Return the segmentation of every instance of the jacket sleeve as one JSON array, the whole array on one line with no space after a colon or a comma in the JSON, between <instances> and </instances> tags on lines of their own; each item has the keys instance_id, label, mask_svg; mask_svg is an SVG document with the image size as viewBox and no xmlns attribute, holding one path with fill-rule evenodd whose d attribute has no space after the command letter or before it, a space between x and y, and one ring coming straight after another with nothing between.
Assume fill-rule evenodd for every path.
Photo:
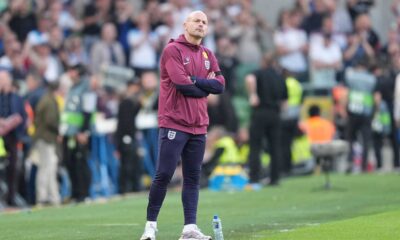
<instances>
[{"instance_id":1,"label":"jacket sleeve","mask_svg":"<svg viewBox=\"0 0 400 240\"><path fill-rule=\"evenodd\" d=\"M182 62L178 49L174 46L168 46L164 51L163 56L165 63L165 68L171 80L175 86L177 90L185 96L189 97L200 98L205 97L209 94L207 92L199 88L189 79L189 75L187 74Z\"/></svg>"},{"instance_id":2,"label":"jacket sleeve","mask_svg":"<svg viewBox=\"0 0 400 240\"><path fill-rule=\"evenodd\" d=\"M214 94L221 94L224 90L224 86L221 82L216 79L203 79L195 77L193 79L196 86L201 89L209 93Z\"/></svg>"},{"instance_id":3,"label":"jacket sleeve","mask_svg":"<svg viewBox=\"0 0 400 240\"><path fill-rule=\"evenodd\" d=\"M395 84L395 93L394 99L395 97L394 106L394 118L396 121L400 121L400 75L399 73L396 77Z\"/></svg>"},{"instance_id":4,"label":"jacket sleeve","mask_svg":"<svg viewBox=\"0 0 400 240\"><path fill-rule=\"evenodd\" d=\"M195 81L195 85L201 89L209 93L214 94L220 94L224 91L225 83L225 79L221 72L218 62L218 61L215 56L211 51L207 50L207 51L210 61L211 66L210 71L215 73L216 77L213 79L207 79L196 77L195 77L191 79Z\"/></svg>"},{"instance_id":5,"label":"jacket sleeve","mask_svg":"<svg viewBox=\"0 0 400 240\"><path fill-rule=\"evenodd\" d=\"M58 134L59 120L59 113L57 107L58 107L55 99L54 98L54 102L49 98L45 103L44 109L42 109L46 112L42 113L45 114L45 123L47 127L48 130L54 133ZM46 113L47 110L48 111L47 114Z\"/></svg>"}]
</instances>

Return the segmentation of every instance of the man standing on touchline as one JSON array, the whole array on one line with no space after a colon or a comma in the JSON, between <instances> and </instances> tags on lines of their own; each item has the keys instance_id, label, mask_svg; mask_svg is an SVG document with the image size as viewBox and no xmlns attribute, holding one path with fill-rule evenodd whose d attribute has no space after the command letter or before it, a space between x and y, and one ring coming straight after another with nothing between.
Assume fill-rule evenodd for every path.
<instances>
[{"instance_id":1,"label":"man standing on touchline","mask_svg":"<svg viewBox=\"0 0 400 240\"><path fill-rule=\"evenodd\" d=\"M224 78L221 74L216 58L210 50L202 46L201 42L207 32L208 17L201 11L194 11L188 15L184 23L184 34L169 42L163 51L160 62L160 89L158 117L160 130L159 135L159 148L157 172L150 189L147 211L147 222L141 240L155 240L157 229L157 218L166 194L168 184L180 159L182 163L183 178L182 199L184 214L184 226L180 240L199 239L210 240L211 236L205 236L199 229L196 224L199 190L199 183L201 167L204 154L207 128L209 121L207 111L207 95L212 94L219 94L223 92L225 83Z\"/></svg>"}]
</instances>

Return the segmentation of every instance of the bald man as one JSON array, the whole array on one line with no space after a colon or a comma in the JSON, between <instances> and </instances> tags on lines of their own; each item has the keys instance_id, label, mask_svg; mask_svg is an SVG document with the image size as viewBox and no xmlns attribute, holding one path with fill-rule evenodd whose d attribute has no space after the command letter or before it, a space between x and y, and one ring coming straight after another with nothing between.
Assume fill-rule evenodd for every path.
<instances>
[{"instance_id":1,"label":"bald man","mask_svg":"<svg viewBox=\"0 0 400 240\"><path fill-rule=\"evenodd\" d=\"M184 24L184 34L169 42L163 51L160 62L160 71L161 79L160 84L159 107L158 119L160 128L159 133L159 150L156 175L153 180L149 194L149 201L147 209L147 222L141 240L156 240L157 218L167 191L167 187L180 160L182 165L183 177L182 200L184 212L184 225L180 240L212 239L203 234L196 225L196 221L199 193L199 182L201 167L204 155L207 128L209 121L207 111L207 95L212 94L219 94L223 92L225 84L224 78L221 74L219 66L215 56L210 50L201 45L202 39L207 35L208 18L202 11L194 11L188 15Z\"/></svg>"}]
</instances>

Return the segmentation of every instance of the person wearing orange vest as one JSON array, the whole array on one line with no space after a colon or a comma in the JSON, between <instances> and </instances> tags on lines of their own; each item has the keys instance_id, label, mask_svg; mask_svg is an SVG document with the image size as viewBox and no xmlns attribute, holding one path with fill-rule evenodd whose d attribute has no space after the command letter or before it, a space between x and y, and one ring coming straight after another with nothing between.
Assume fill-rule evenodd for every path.
<instances>
[{"instance_id":1,"label":"person wearing orange vest","mask_svg":"<svg viewBox=\"0 0 400 240\"><path fill-rule=\"evenodd\" d=\"M348 148L347 144L344 140L335 139L336 133L336 128L332 122L320 116L320 108L316 105L312 105L309 110L309 118L300 124L300 128L304 131L308 138L311 143L311 151L316 158L317 162L318 166L320 158L328 158L333 159L341 154L348 153Z\"/></svg>"},{"instance_id":2,"label":"person wearing orange vest","mask_svg":"<svg viewBox=\"0 0 400 240\"><path fill-rule=\"evenodd\" d=\"M312 144L319 143L327 143L333 140L335 136L336 129L333 123L330 121L320 116L320 110L318 106L314 105L312 106L311 106L309 110L309 114L310 118L309 118L302 123L301 127L308 137L310 141Z\"/></svg>"}]
</instances>

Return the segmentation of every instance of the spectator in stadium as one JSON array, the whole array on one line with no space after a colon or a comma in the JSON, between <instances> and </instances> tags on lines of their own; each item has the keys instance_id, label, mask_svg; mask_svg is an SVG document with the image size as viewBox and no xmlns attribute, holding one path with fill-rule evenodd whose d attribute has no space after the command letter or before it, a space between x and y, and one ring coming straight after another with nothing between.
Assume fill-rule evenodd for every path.
<instances>
[{"instance_id":1,"label":"spectator in stadium","mask_svg":"<svg viewBox=\"0 0 400 240\"><path fill-rule=\"evenodd\" d=\"M52 27L54 23L52 22L47 14L45 14L38 17L37 28L32 30L28 33L26 44L26 48L30 48L32 46L36 45L44 39L48 41L49 37L49 31L51 27Z\"/></svg>"},{"instance_id":2,"label":"spectator in stadium","mask_svg":"<svg viewBox=\"0 0 400 240\"><path fill-rule=\"evenodd\" d=\"M6 12L6 21L9 17L8 24L10 29L16 34L19 41L23 43L27 37L28 33L36 28L37 24L35 13L32 11L30 5L32 4L28 1L22 0L15 0L10 2L10 7L8 12Z\"/></svg>"},{"instance_id":3,"label":"spectator in stadium","mask_svg":"<svg viewBox=\"0 0 400 240\"><path fill-rule=\"evenodd\" d=\"M178 29L175 24L175 21L171 4L165 3L160 6L160 12L161 16L162 24L156 28L156 32L159 38L160 44L160 49L163 49L165 45L169 42L170 39L173 39L178 38L181 32L179 27Z\"/></svg>"},{"instance_id":4,"label":"spectator in stadium","mask_svg":"<svg viewBox=\"0 0 400 240\"><path fill-rule=\"evenodd\" d=\"M99 74L101 70L109 66L116 65L121 66L125 66L125 55L122 47L120 43L116 41L117 34L115 26L113 23L106 23L102 25L101 36L101 40L96 42L93 46L91 50L91 69L93 74Z\"/></svg>"},{"instance_id":5,"label":"spectator in stadium","mask_svg":"<svg viewBox=\"0 0 400 240\"><path fill-rule=\"evenodd\" d=\"M81 30L83 26L82 22L78 20L63 6L67 4L60 1L53 1L50 5L49 9L49 13L51 21L55 23L55 25L59 27L63 33L63 34L68 35L72 32Z\"/></svg>"},{"instance_id":6,"label":"spectator in stadium","mask_svg":"<svg viewBox=\"0 0 400 240\"><path fill-rule=\"evenodd\" d=\"M237 86L236 68L239 64L239 61L237 57L237 47L235 43L233 43L232 39L225 36L221 36L217 41L217 47L216 56L218 60L223 74L226 79L226 88L225 92L229 93L232 97L235 93L236 84Z\"/></svg>"},{"instance_id":7,"label":"spectator in stadium","mask_svg":"<svg viewBox=\"0 0 400 240\"><path fill-rule=\"evenodd\" d=\"M85 50L82 42L82 38L78 35L72 35L65 40L65 52L66 56L65 58L64 65L68 65L72 63L81 63L81 64L86 66L88 65L90 60L89 55L86 50Z\"/></svg>"},{"instance_id":8,"label":"spectator in stadium","mask_svg":"<svg viewBox=\"0 0 400 240\"><path fill-rule=\"evenodd\" d=\"M353 24L349 14L346 10L340 6L339 1L335 0L325 0L325 2L327 9L328 14L326 14L332 16L333 26L333 32L337 34L337 33L344 34L351 33L353 29Z\"/></svg>"},{"instance_id":9,"label":"spectator in stadium","mask_svg":"<svg viewBox=\"0 0 400 240\"><path fill-rule=\"evenodd\" d=\"M183 184L182 197L185 220L181 240L197 239L210 240L211 236L205 236L199 229L196 224L197 211L199 192L199 184L201 168L205 149L208 120L206 95L222 93L224 88L224 78L221 74L216 58L210 50L202 46L201 42L207 33L207 17L202 11L194 11L188 15L184 24L185 32L179 38L171 41L164 50L160 61L161 75L159 106L159 120L160 132L159 155L157 172L150 189L147 213L147 221L144 233L140 240L154 240L157 229L157 218L166 194L167 186L171 179L180 157L182 157Z\"/></svg>"},{"instance_id":10,"label":"spectator in stadium","mask_svg":"<svg viewBox=\"0 0 400 240\"><path fill-rule=\"evenodd\" d=\"M14 79L17 81L23 80L25 78L26 74L26 69L24 65L25 55L22 51L21 43L17 40L13 38L16 41L13 41L7 40L5 47L5 55L3 55L0 59L0 67L9 70L12 77Z\"/></svg>"},{"instance_id":11,"label":"spectator in stadium","mask_svg":"<svg viewBox=\"0 0 400 240\"><path fill-rule=\"evenodd\" d=\"M281 119L281 136L282 152L280 164L280 169L282 173L286 175L290 175L292 170L292 146L295 138L298 131L298 122L300 118L301 105L303 97L303 90L302 86L298 80L294 77L292 73L284 69L285 84L287 92L287 101L282 106L280 117Z\"/></svg>"},{"instance_id":12,"label":"spectator in stadium","mask_svg":"<svg viewBox=\"0 0 400 240\"><path fill-rule=\"evenodd\" d=\"M61 65L57 57L51 53L51 49L49 43L49 39L47 33L37 37L32 45L33 47L29 53L29 59L32 63L31 68L39 73L41 77L48 81L53 81L57 79L60 75L62 71Z\"/></svg>"},{"instance_id":13,"label":"spectator in stadium","mask_svg":"<svg viewBox=\"0 0 400 240\"><path fill-rule=\"evenodd\" d=\"M261 30L256 20L255 16L253 16L251 12L241 12L237 18L237 24L233 25L229 31L229 36L237 40L237 55L240 62L244 64L251 64L257 66L262 58L262 54L263 50L261 44L262 43L260 34Z\"/></svg>"},{"instance_id":14,"label":"spectator in stadium","mask_svg":"<svg viewBox=\"0 0 400 240\"><path fill-rule=\"evenodd\" d=\"M129 1L125 0L116 0L115 3L115 16L114 23L116 27L118 34L118 41L121 45L123 48L125 54L125 58L126 62L125 65L128 65L129 56L130 52L130 49L128 41L128 33L131 28L133 28L134 24L132 20L134 12L134 7Z\"/></svg>"},{"instance_id":15,"label":"spectator in stadium","mask_svg":"<svg viewBox=\"0 0 400 240\"><path fill-rule=\"evenodd\" d=\"M111 22L113 19L113 8L111 0L95 0L93 1L89 1L89 3L85 5L83 13L83 27L82 31L83 35L83 40L86 51L90 52L93 45L97 40L98 42L101 32L101 26L106 22Z\"/></svg>"},{"instance_id":16,"label":"spectator in stadium","mask_svg":"<svg viewBox=\"0 0 400 240\"><path fill-rule=\"evenodd\" d=\"M146 71L152 71L156 70L157 66L157 52L159 45L159 40L156 33L151 30L149 19L149 13L145 12L141 12L138 16L136 20L137 28L129 31L128 36L128 41L130 45L131 49L130 58L130 66L135 70L135 74L139 77L141 77L141 74Z\"/></svg>"},{"instance_id":17,"label":"spectator in stadium","mask_svg":"<svg viewBox=\"0 0 400 240\"><path fill-rule=\"evenodd\" d=\"M158 123L157 119L158 99L159 95L158 92L158 77L156 73L151 71L143 73L140 81L142 88L140 99L141 104L139 113L136 118L136 126L142 134L142 139L141 143L145 150L144 159L145 164L147 171L152 178L154 177L156 171L158 151Z\"/></svg>"},{"instance_id":18,"label":"spectator in stadium","mask_svg":"<svg viewBox=\"0 0 400 240\"><path fill-rule=\"evenodd\" d=\"M58 187L57 175L58 163L57 149L59 144L58 139L58 130L60 119L59 108L56 100L55 93L58 86L58 82L50 82L48 84L46 92L37 105L35 109L35 121L34 119L36 130L34 136L34 147L37 150L39 163L36 181L36 200L38 204L47 204L56 205L60 204L60 195Z\"/></svg>"},{"instance_id":19,"label":"spectator in stadium","mask_svg":"<svg viewBox=\"0 0 400 240\"><path fill-rule=\"evenodd\" d=\"M347 171L349 173L353 172L353 144L357 139L357 134L360 133L362 137L361 146L362 144L362 171L367 171L368 161L368 154L370 147L370 141L372 138L371 127L371 123L375 108L379 102L380 96L377 90L377 82L376 78L369 70L369 62L367 58L363 58L356 62L354 66L347 69L345 73L345 83L348 88L347 109L348 120L347 123L347 139L349 143L348 168Z\"/></svg>"},{"instance_id":20,"label":"spectator in stadium","mask_svg":"<svg viewBox=\"0 0 400 240\"><path fill-rule=\"evenodd\" d=\"M59 58L58 53L59 55L62 50L64 42L64 34L62 30L59 26L55 25L54 25L50 28L49 33L49 44L51 51L52 54Z\"/></svg>"},{"instance_id":21,"label":"spectator in stadium","mask_svg":"<svg viewBox=\"0 0 400 240\"><path fill-rule=\"evenodd\" d=\"M309 57L310 59L310 72L311 82L314 87L319 88L326 89L330 89L337 84L336 74L342 67L342 52L340 46L333 40L334 36L329 32L322 32L322 39L316 39L314 36L313 41L310 41ZM326 18L323 20L327 25L326 21L332 21L330 18Z\"/></svg>"},{"instance_id":22,"label":"spectator in stadium","mask_svg":"<svg viewBox=\"0 0 400 240\"><path fill-rule=\"evenodd\" d=\"M279 59L278 61L281 67L286 69L294 74L296 79L303 83L308 81L307 73L308 67L305 55L307 51L308 47L308 43L307 36L306 32L300 28L301 14L298 10L291 10L290 12L284 11L281 14L279 18L279 27L276 31L274 37L274 41Z\"/></svg>"},{"instance_id":23,"label":"spectator in stadium","mask_svg":"<svg viewBox=\"0 0 400 240\"><path fill-rule=\"evenodd\" d=\"M119 177L119 190L121 194L133 191L136 192L141 190L142 162L138 153L138 143L136 137L136 127L134 123L137 115L140 109L139 95L140 85L137 80L132 80L127 83L127 88L124 96L119 105L117 119L118 120L117 129L115 134L116 144L120 161L121 161Z\"/></svg>"},{"instance_id":24,"label":"spectator in stadium","mask_svg":"<svg viewBox=\"0 0 400 240\"><path fill-rule=\"evenodd\" d=\"M4 70L0 70L0 120L5 121L13 116L13 119L8 129L0 128L1 132L6 133L2 137L4 141L5 147L8 154L8 163L6 170L6 181L8 189L6 200L8 205L13 206L17 206L16 198L18 170L17 157L17 144L25 134L25 129L26 113L24 109L22 98L18 95L15 92L10 74Z\"/></svg>"},{"instance_id":25,"label":"spectator in stadium","mask_svg":"<svg viewBox=\"0 0 400 240\"><path fill-rule=\"evenodd\" d=\"M287 89L285 85L285 79L278 69L274 61L274 55L269 53L264 56L261 68L253 73L246 76L246 85L249 97L249 102L252 109L250 124L250 152L249 157L250 179L250 183L253 184L255 189L259 187L261 179L260 173L261 167L260 153L263 148L262 144L264 139L268 141L269 152L271 157L270 172L270 185L275 185L279 184L279 175L281 159L281 128L280 111L282 103L288 98Z\"/></svg>"},{"instance_id":26,"label":"spectator in stadium","mask_svg":"<svg viewBox=\"0 0 400 240\"><path fill-rule=\"evenodd\" d=\"M375 5L374 4L375 0L347 0L347 8L352 19L354 23L355 22L358 16L364 14L369 14L370 8Z\"/></svg>"},{"instance_id":27,"label":"spectator in stadium","mask_svg":"<svg viewBox=\"0 0 400 240\"><path fill-rule=\"evenodd\" d=\"M71 199L80 202L85 200L89 193L90 174L87 162L88 158L89 144L92 114L95 110L96 104L96 98L91 96L89 93L89 81L86 79L84 67L80 64L78 64L69 66L68 74L73 83L69 91L65 101L65 106L62 115L60 129L60 133L63 137L63 160L68 170L71 181L72 194Z\"/></svg>"},{"instance_id":28,"label":"spectator in stadium","mask_svg":"<svg viewBox=\"0 0 400 240\"><path fill-rule=\"evenodd\" d=\"M32 72L26 77L27 93L25 99L29 104L33 110L35 110L37 105L46 91L43 80L39 75L33 72Z\"/></svg>"},{"instance_id":29,"label":"spectator in stadium","mask_svg":"<svg viewBox=\"0 0 400 240\"><path fill-rule=\"evenodd\" d=\"M311 34L315 32L319 32L321 29L324 16L327 14L327 8L326 1L324 0L314 0L313 3L313 10L310 15L306 16L302 23L303 27L303 29L308 33L306 34Z\"/></svg>"},{"instance_id":30,"label":"spectator in stadium","mask_svg":"<svg viewBox=\"0 0 400 240\"><path fill-rule=\"evenodd\" d=\"M355 28L353 34L350 35L348 42L349 42L348 47L343 54L346 66L350 66L355 62L365 57L372 58L376 55L376 51L378 51L380 47L379 37L372 28L370 18L368 14L362 14L356 17L355 24Z\"/></svg>"},{"instance_id":31,"label":"spectator in stadium","mask_svg":"<svg viewBox=\"0 0 400 240\"><path fill-rule=\"evenodd\" d=\"M399 142L397 134L397 129L393 115L394 105L394 101L395 77L387 71L385 64L382 59L373 63L373 72L377 79L377 89L381 97L381 100L374 115L372 123L373 137L373 143L376 161L376 170L383 170L382 151L384 141L387 137L390 142L392 150L393 167L396 168L400 167L399 156Z\"/></svg>"}]
</instances>

